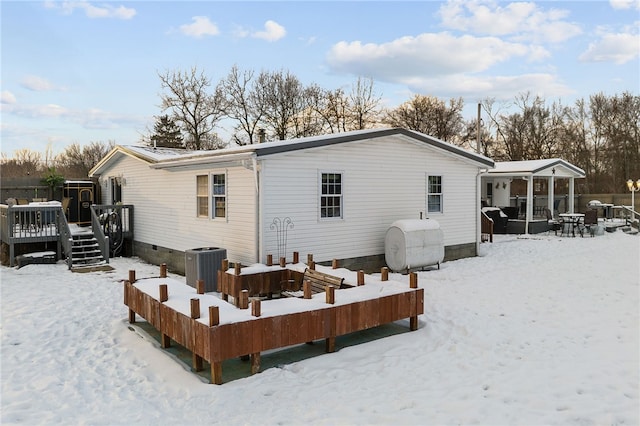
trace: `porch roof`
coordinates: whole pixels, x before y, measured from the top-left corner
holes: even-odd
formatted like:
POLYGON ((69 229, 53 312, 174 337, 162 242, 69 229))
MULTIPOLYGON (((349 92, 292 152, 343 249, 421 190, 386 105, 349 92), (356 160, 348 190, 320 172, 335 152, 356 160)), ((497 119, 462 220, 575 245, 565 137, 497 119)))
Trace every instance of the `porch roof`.
POLYGON ((487 171, 484 176, 522 176, 549 177, 553 176, 560 177, 584 178, 586 176, 584 170, 562 159, 556 158, 547 159, 517 161, 495 162, 495 168, 487 171))

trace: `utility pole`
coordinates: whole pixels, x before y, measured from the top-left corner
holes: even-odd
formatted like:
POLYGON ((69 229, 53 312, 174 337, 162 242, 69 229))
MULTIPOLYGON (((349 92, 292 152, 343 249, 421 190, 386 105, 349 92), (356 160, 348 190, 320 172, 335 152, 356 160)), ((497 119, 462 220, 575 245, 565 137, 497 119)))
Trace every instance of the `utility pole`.
POLYGON ((477 152, 478 154, 482 154, 481 149, 481 103, 478 103, 477 110, 477 152))

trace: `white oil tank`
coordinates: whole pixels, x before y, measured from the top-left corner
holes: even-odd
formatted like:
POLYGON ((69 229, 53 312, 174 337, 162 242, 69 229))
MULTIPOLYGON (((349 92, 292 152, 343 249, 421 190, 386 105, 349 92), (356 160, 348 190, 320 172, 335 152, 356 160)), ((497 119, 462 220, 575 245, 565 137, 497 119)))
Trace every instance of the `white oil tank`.
POLYGON ((440 265, 444 258, 444 248, 443 233, 438 222, 432 219, 406 219, 394 221, 385 234, 385 258, 387 266, 394 272, 399 272, 431 265, 440 265))

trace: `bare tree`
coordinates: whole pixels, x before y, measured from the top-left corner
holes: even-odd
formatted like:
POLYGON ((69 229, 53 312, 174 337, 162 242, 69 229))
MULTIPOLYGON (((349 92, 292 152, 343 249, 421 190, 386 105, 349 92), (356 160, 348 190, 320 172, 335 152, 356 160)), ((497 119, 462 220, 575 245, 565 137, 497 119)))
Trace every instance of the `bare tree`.
POLYGON ((161 96, 163 111, 170 110, 175 121, 180 124, 181 128, 190 137, 186 137, 187 148, 202 149, 205 142, 210 143, 212 138, 213 131, 218 121, 224 115, 224 96, 220 88, 216 87, 212 94, 208 93, 211 83, 210 79, 193 67, 189 72, 169 71, 159 75, 161 81, 162 89, 169 92, 161 96))
POLYGON ((258 84, 254 78, 256 72, 252 70, 241 72, 235 64, 225 79, 221 81, 220 88, 226 99, 226 115, 237 122, 234 133, 232 137, 234 142, 239 145, 245 145, 255 143, 260 124, 264 113, 264 105, 260 102, 261 98, 256 92, 258 89, 258 84))
POLYGON ((348 118, 350 130, 360 130, 372 127, 379 121, 380 109, 380 103, 381 97, 375 93, 374 80, 369 78, 358 77, 356 81, 353 85, 351 91, 348 96, 348 105, 346 115, 348 118))
POLYGON ((21 176, 36 175, 42 167, 42 157, 40 153, 29 149, 19 149, 14 152, 14 156, 16 163, 22 170, 21 176))
POLYGON ((421 132, 440 139, 444 141, 450 141, 453 139, 459 139, 464 130, 464 121, 462 117, 462 111, 464 104, 462 99, 450 99, 448 106, 444 101, 432 96, 415 95, 412 99, 389 111, 384 118, 384 122, 393 127, 402 127, 421 132))
POLYGON ((60 173, 68 177, 77 178, 84 178, 88 177, 88 173, 101 159, 105 157, 108 152, 112 150, 115 145, 115 141, 110 141, 105 144, 101 142, 92 142, 85 146, 81 146, 77 142, 66 147, 64 152, 57 157, 58 169, 60 173))
POLYGON ((0 173, 3 178, 8 177, 21 177, 38 175, 42 167, 41 153, 24 148, 14 151, 13 157, 8 159, 4 153, 2 155, 2 160, 0 169, 0 173))
POLYGON ((303 87, 300 81, 288 71, 270 72, 262 71, 258 77, 257 82, 256 93, 257 101, 262 103, 264 110, 262 121, 267 129, 279 140, 284 140, 291 136, 291 126, 295 116, 302 111, 300 100, 303 96, 303 87))

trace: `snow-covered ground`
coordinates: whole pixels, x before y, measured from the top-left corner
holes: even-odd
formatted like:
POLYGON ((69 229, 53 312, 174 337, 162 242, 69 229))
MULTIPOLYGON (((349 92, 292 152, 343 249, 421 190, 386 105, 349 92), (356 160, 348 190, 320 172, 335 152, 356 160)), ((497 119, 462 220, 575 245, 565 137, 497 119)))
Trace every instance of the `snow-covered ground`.
MULTIPOLYGON (((506 425, 640 425, 639 372, 639 317, 640 237, 618 232, 592 238, 562 238, 547 234, 522 238, 498 235, 494 244, 482 244, 480 257, 444 263, 441 269, 419 273, 419 285, 425 289, 425 311, 418 331, 399 334, 274 368, 217 386, 206 383, 144 333, 130 331, 120 283, 133 268, 139 277, 158 275, 158 267, 134 259, 112 258, 113 272, 71 273, 64 263, 0 269, 2 326, 1 355, 1 424, 251 424, 337 424, 442 425, 465 424, 506 425)), ((408 282, 408 276, 392 274, 391 279, 408 282)))

